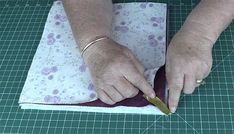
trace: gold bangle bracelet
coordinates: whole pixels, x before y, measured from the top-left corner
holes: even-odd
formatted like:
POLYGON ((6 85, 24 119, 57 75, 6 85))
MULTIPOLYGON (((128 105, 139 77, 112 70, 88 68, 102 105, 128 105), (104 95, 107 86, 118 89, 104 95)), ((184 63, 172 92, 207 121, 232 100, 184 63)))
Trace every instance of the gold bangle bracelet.
POLYGON ((95 43, 105 39, 110 39, 106 36, 101 36, 103 37, 99 37, 89 43, 82 49, 81 53, 81 57, 83 57, 84 52, 91 46, 95 43))

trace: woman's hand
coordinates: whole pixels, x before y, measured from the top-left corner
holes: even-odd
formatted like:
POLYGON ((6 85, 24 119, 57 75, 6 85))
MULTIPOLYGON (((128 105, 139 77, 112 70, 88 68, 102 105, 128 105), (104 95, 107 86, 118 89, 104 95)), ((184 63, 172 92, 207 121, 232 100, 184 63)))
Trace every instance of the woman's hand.
POLYGON ((192 94, 195 88, 196 87, 200 85, 195 81, 200 80, 201 80, 208 76, 210 72, 212 65, 212 48, 213 42, 206 38, 201 34, 198 34, 186 31, 179 31, 174 37, 171 42, 168 48, 167 54, 166 65, 166 73, 169 89, 169 101, 168 99, 170 111, 174 113, 178 105, 179 100, 181 92, 182 91, 186 94, 192 94))
POLYGON ((133 97, 138 94, 139 90, 140 90, 148 96, 155 97, 155 93, 150 85, 144 77, 144 68, 134 56, 128 48, 121 46, 112 40, 110 39, 105 39, 94 44, 88 49, 84 52, 84 59, 91 73, 92 80, 95 87, 100 100, 108 104, 114 104, 124 99, 133 97))

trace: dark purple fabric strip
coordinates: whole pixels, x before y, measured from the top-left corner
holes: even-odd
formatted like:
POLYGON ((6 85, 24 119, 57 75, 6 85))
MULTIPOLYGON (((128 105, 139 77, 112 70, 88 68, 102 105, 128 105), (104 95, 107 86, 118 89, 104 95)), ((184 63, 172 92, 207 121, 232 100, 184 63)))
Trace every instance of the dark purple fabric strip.
MULTIPOLYGON (((139 92, 139 94, 132 98, 126 99, 122 101, 117 103, 114 105, 109 105, 104 103, 100 100, 99 99, 95 101, 86 103, 78 104, 76 105, 83 106, 87 106, 104 107, 109 107, 122 106, 139 107, 145 106, 151 103, 148 102, 148 101, 143 98, 143 93, 141 92, 139 92)), ((154 89, 157 97, 161 99, 163 102, 167 102, 165 100, 165 91, 166 85, 165 87, 166 82, 165 71, 165 66, 162 66, 157 72, 155 76, 154 83, 154 89)))

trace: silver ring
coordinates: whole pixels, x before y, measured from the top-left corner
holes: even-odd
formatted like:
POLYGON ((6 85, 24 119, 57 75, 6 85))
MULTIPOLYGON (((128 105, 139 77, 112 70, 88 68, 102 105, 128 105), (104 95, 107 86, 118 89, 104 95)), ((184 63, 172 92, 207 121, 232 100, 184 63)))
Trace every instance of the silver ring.
POLYGON ((202 79, 198 79, 197 81, 196 79, 196 84, 202 84, 203 82, 203 80, 202 79))

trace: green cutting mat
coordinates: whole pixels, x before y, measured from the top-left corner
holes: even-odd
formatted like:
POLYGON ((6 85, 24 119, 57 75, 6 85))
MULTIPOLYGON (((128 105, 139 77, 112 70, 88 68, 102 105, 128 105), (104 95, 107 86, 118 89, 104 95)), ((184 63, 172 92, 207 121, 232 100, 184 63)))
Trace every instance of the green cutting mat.
MULTIPOLYGON (((17 102, 34 54, 41 37, 48 12, 51 6, 52 0, 0 0, 0 133, 41 133, 56 134, 61 133, 100 134, 109 133, 113 134, 128 133, 140 134, 165 133, 181 133, 179 134, 187 133, 191 134, 193 133, 216 134, 214 133, 230 134, 234 134, 234 23, 222 34, 215 46, 213 54, 214 62, 212 72, 206 80, 206 84, 202 86, 192 95, 187 95, 182 97, 177 113, 168 117, 162 116, 123 114, 107 114, 95 113, 75 112, 53 111, 21 110, 17 102)), ((187 15, 196 4, 196 1, 187 0, 181 1, 166 0, 163 2, 169 2, 170 10, 170 35, 172 36, 179 28, 187 15)), ((121 0, 115 2, 129 2, 121 0)))

